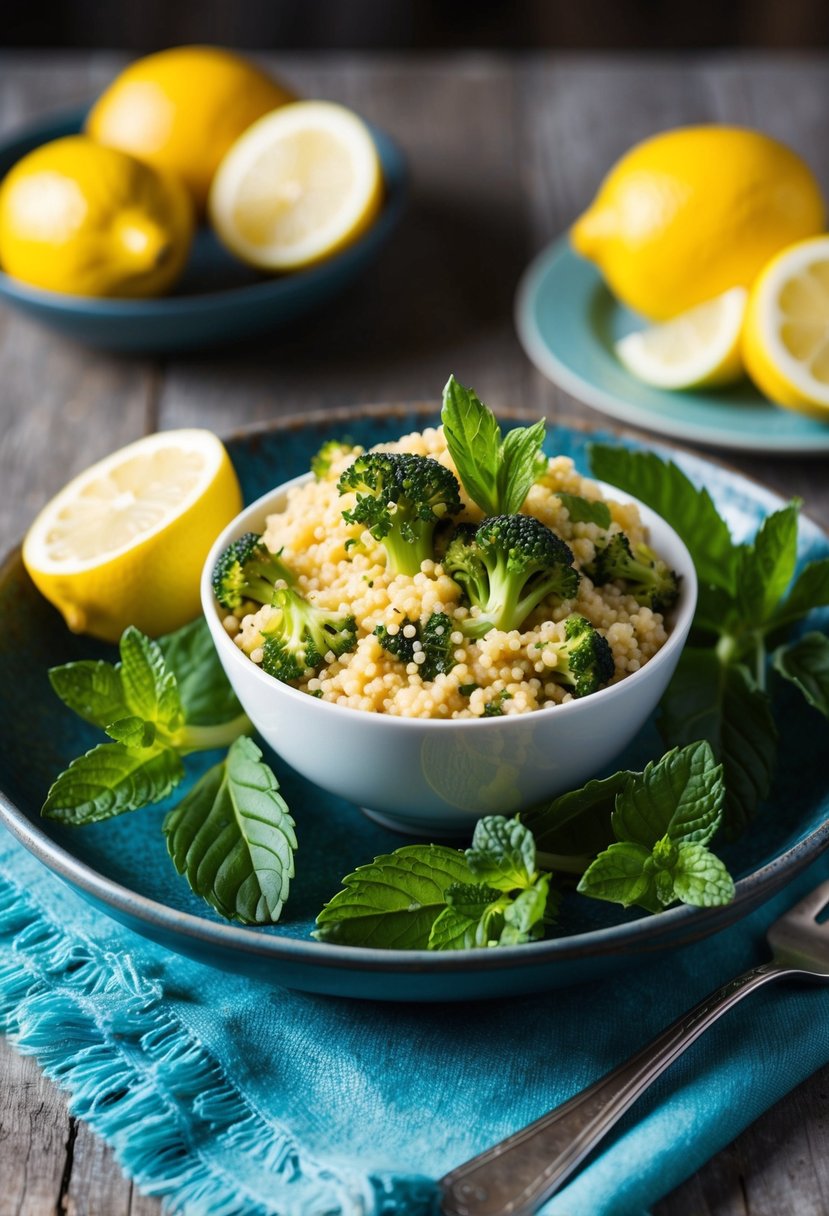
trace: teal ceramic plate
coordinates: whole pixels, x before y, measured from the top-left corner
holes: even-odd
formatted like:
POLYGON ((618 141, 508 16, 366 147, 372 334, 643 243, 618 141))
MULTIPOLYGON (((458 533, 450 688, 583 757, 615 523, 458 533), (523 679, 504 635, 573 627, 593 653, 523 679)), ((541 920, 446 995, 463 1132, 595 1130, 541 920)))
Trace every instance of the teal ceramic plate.
MULTIPOLYGON (((540 990, 597 978, 635 956, 673 948, 726 926, 766 899, 829 844, 829 793, 825 765, 825 722, 796 695, 780 698, 781 760, 773 800, 731 861, 739 877, 736 900, 726 908, 707 910, 678 907, 655 917, 637 917, 598 902, 565 897, 559 938, 516 948, 437 954, 338 947, 314 942, 310 937, 314 917, 346 872, 405 841, 367 818, 354 806, 319 790, 271 758, 296 821, 300 845, 291 897, 279 926, 262 930, 231 926, 214 915, 174 872, 161 835, 164 804, 82 829, 67 829, 38 817, 50 780, 74 757, 101 739, 59 703, 48 685, 47 667, 81 657, 112 656, 109 648, 70 634, 54 610, 37 594, 13 552, 0 571, 0 790, 0 819, 27 848, 104 913, 175 950, 222 968, 264 976, 290 987, 347 996, 408 1000, 473 999, 540 990)), ((433 410, 381 409, 297 418, 229 439, 228 447, 248 501, 306 468, 324 438, 348 435, 367 446, 435 421, 433 410)), ((745 538, 780 500, 760 487, 697 457, 675 456, 692 477, 705 483, 738 536, 745 538)), ((584 471, 589 433, 558 426, 549 435, 548 450, 570 455, 584 471)), ((627 767, 639 767, 663 749, 651 722, 619 760, 627 767)), ((829 541, 813 523, 803 521, 801 558, 829 554, 829 541)), ((217 757, 203 756, 205 767, 217 757)))
MULTIPOLYGON (((185 272, 171 295, 147 300, 99 299, 66 295, 32 288, 0 271, 0 299, 69 337, 99 348, 132 353, 170 353, 249 340, 304 316, 340 292, 374 260, 403 214, 407 190, 406 164, 401 150, 387 134, 372 128, 383 170, 386 189, 384 206, 375 224, 354 244, 318 266, 283 276, 263 276, 230 255, 205 225, 197 231, 185 272)), ((0 179, 26 153, 45 142, 80 131, 85 115, 84 109, 48 118, 0 142, 0 179)))
POLYGON ((630 425, 692 443, 727 449, 795 455, 819 455, 829 453, 829 425, 769 404, 747 380, 726 390, 671 392, 643 384, 629 374, 614 355, 613 342, 645 324, 611 295, 595 266, 573 252, 565 236, 542 251, 526 270, 518 289, 515 314, 518 333, 527 354, 543 374, 578 399, 630 425))

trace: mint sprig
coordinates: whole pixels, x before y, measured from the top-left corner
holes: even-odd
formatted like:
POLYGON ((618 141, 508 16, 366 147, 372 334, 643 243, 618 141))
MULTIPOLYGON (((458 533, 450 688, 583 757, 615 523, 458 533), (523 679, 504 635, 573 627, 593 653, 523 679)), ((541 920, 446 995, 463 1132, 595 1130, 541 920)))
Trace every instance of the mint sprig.
POLYGON ((443 391, 442 419, 447 446, 465 491, 487 516, 518 513, 539 473, 539 460, 546 431, 544 418, 529 427, 515 427, 504 436, 495 415, 480 400, 473 390, 462 385, 451 375, 443 391))
POLYGON ((734 894, 734 883, 721 860, 706 847, 721 823, 725 794, 721 766, 716 763, 710 745, 703 741, 667 753, 660 761, 648 765, 641 774, 633 774, 617 793, 610 822, 616 839, 586 870, 577 886, 579 893, 628 906, 637 905, 653 913, 678 901, 704 907, 730 902, 734 894))
MULTIPOLYGON (((706 489, 697 487, 678 467, 653 453, 635 452, 616 446, 593 445, 590 456, 592 473, 641 499, 668 520, 688 546, 699 576, 700 590, 690 646, 686 648, 661 704, 660 727, 667 745, 681 745, 697 738, 707 738, 724 767, 726 794, 724 821, 726 835, 737 837, 770 792, 778 740, 767 686, 768 646, 782 641, 783 631, 815 609, 829 605, 829 558, 807 564, 796 577, 798 499, 767 516, 750 543, 735 543, 706 489)), ((797 649, 790 659, 784 646, 774 651, 775 669, 799 688, 809 702, 821 708, 825 674, 823 646, 815 642, 797 649)))
POLYGON ((193 751, 225 746, 251 726, 228 684, 210 640, 206 622, 200 621, 159 644, 131 626, 126 629, 119 643, 120 662, 114 665, 101 661, 77 661, 49 670, 53 689, 71 710, 109 735, 113 742, 100 744, 73 762, 52 784, 41 812, 44 816, 73 825, 95 822, 165 799, 185 775, 180 757, 193 751))

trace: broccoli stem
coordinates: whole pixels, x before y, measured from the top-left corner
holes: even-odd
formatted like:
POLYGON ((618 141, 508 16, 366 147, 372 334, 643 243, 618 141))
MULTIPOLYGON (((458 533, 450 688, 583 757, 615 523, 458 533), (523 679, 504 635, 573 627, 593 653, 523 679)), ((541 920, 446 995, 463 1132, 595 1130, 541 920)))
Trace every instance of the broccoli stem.
POLYGON ((423 561, 433 557, 431 536, 420 536, 413 542, 404 540, 392 534, 388 534, 382 541, 387 553, 388 563, 393 573, 406 575, 412 577, 420 572, 423 561))
POLYGON ((246 714, 241 714, 226 722, 213 725, 185 725, 169 736, 168 743, 182 754, 197 751, 228 747, 240 735, 249 733, 254 729, 246 714))

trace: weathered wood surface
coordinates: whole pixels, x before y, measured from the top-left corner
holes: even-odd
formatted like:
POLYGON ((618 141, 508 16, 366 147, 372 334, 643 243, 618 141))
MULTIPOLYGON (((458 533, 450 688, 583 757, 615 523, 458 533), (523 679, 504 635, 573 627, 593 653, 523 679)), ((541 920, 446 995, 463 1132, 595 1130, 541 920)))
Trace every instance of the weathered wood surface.
MULTIPOLYGON (((589 199, 607 165, 633 141, 672 123, 717 119, 748 123, 782 137, 806 155, 829 190, 829 57, 512 57, 470 55, 416 59, 351 55, 277 58, 273 63, 302 92, 342 100, 394 133, 412 158, 414 197, 405 230, 360 285, 316 317, 247 350, 204 354, 172 361, 122 360, 69 345, 6 309, 0 311, 0 539, 4 548, 20 535, 41 503, 75 472, 108 451, 153 428, 200 424, 221 432, 287 412, 359 402, 435 398, 450 369, 475 386, 492 406, 525 405, 555 417, 603 420, 537 375, 520 350, 511 322, 515 283, 530 256, 563 229, 589 199)), ((68 1115, 63 1098, 32 1063, 0 1044, 0 1212, 28 1216, 67 1212, 80 1216, 150 1216, 160 1205, 137 1194, 98 1139, 68 1115)), ((662 1216, 822 1216, 829 1211, 829 1075, 828 1069, 792 1093, 655 1210, 662 1216)), ((120 64, 118 56, 90 55, 0 56, 0 131, 10 130, 30 117, 91 97, 120 64)), ((827 461, 725 456, 729 462, 787 495, 800 494, 812 516, 829 525, 827 461)))

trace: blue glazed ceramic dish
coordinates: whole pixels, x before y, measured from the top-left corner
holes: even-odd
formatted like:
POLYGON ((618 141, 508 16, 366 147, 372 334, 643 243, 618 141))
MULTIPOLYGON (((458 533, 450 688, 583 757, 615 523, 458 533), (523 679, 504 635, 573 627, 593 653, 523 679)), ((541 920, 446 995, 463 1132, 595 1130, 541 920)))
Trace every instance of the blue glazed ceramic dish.
MULTIPOLYGON (((516 948, 439 954, 348 948, 316 943, 309 937, 316 913, 335 892, 344 873, 401 844, 405 839, 366 819, 356 807, 311 785, 270 755, 297 823, 300 847, 291 898, 279 925, 264 930, 234 927, 216 917, 173 871, 160 830, 165 804, 75 831, 39 818, 39 810, 50 782, 69 760, 100 739, 57 701, 48 684, 47 667, 81 657, 112 657, 111 649, 68 633, 57 613, 35 591, 14 551, 0 570, 0 730, 4 739, 0 769, 0 821, 46 865, 108 915, 164 945, 218 967, 265 977, 286 986, 343 996, 400 1000, 466 1000, 536 991, 598 978, 631 959, 682 945, 725 927, 771 896, 829 845, 829 794, 824 757, 825 722, 796 694, 781 690, 779 721, 782 737, 779 769, 772 801, 738 849, 723 850, 739 878, 735 902, 724 908, 705 910, 677 907, 652 918, 577 897, 565 897, 559 938, 516 948)), ((433 409, 378 409, 299 417, 231 438, 227 444, 248 501, 306 468, 323 439, 345 435, 368 446, 436 421, 433 409)), ((762 488, 699 457, 675 455, 692 478, 703 480, 738 538, 746 538, 780 501, 762 488)), ((584 472, 589 441, 614 437, 560 426, 550 430, 547 449, 571 456, 584 472)), ((638 768, 663 750, 652 721, 618 760, 619 765, 638 768)), ((813 523, 802 521, 800 558, 806 560, 829 553, 829 541, 813 523)), ((206 768, 217 757, 204 755, 200 763, 206 768)))
MULTIPOLYGON (((385 204, 375 224, 354 244, 318 266, 284 276, 264 276, 231 256, 205 225, 197 231, 184 275, 170 296, 138 300, 99 299, 61 294, 30 287, 0 271, 0 300, 18 308, 67 337, 103 349, 127 353, 170 353, 246 341, 302 317, 340 292, 375 259, 403 214, 407 191, 406 162, 400 149, 387 134, 372 128, 382 166, 386 188, 385 204)), ((45 142, 80 131, 87 111, 78 110, 42 121, 0 142, 0 180, 23 155, 45 142)))
POLYGON ((518 334, 526 353, 544 375, 580 400, 632 426, 704 446, 795 455, 824 455, 829 452, 829 425, 770 404, 747 379, 731 388, 705 391, 666 391, 644 384, 627 372, 614 353, 614 341, 647 324, 617 301, 605 285, 596 266, 574 253, 565 235, 541 252, 525 272, 516 295, 515 318, 518 334))

